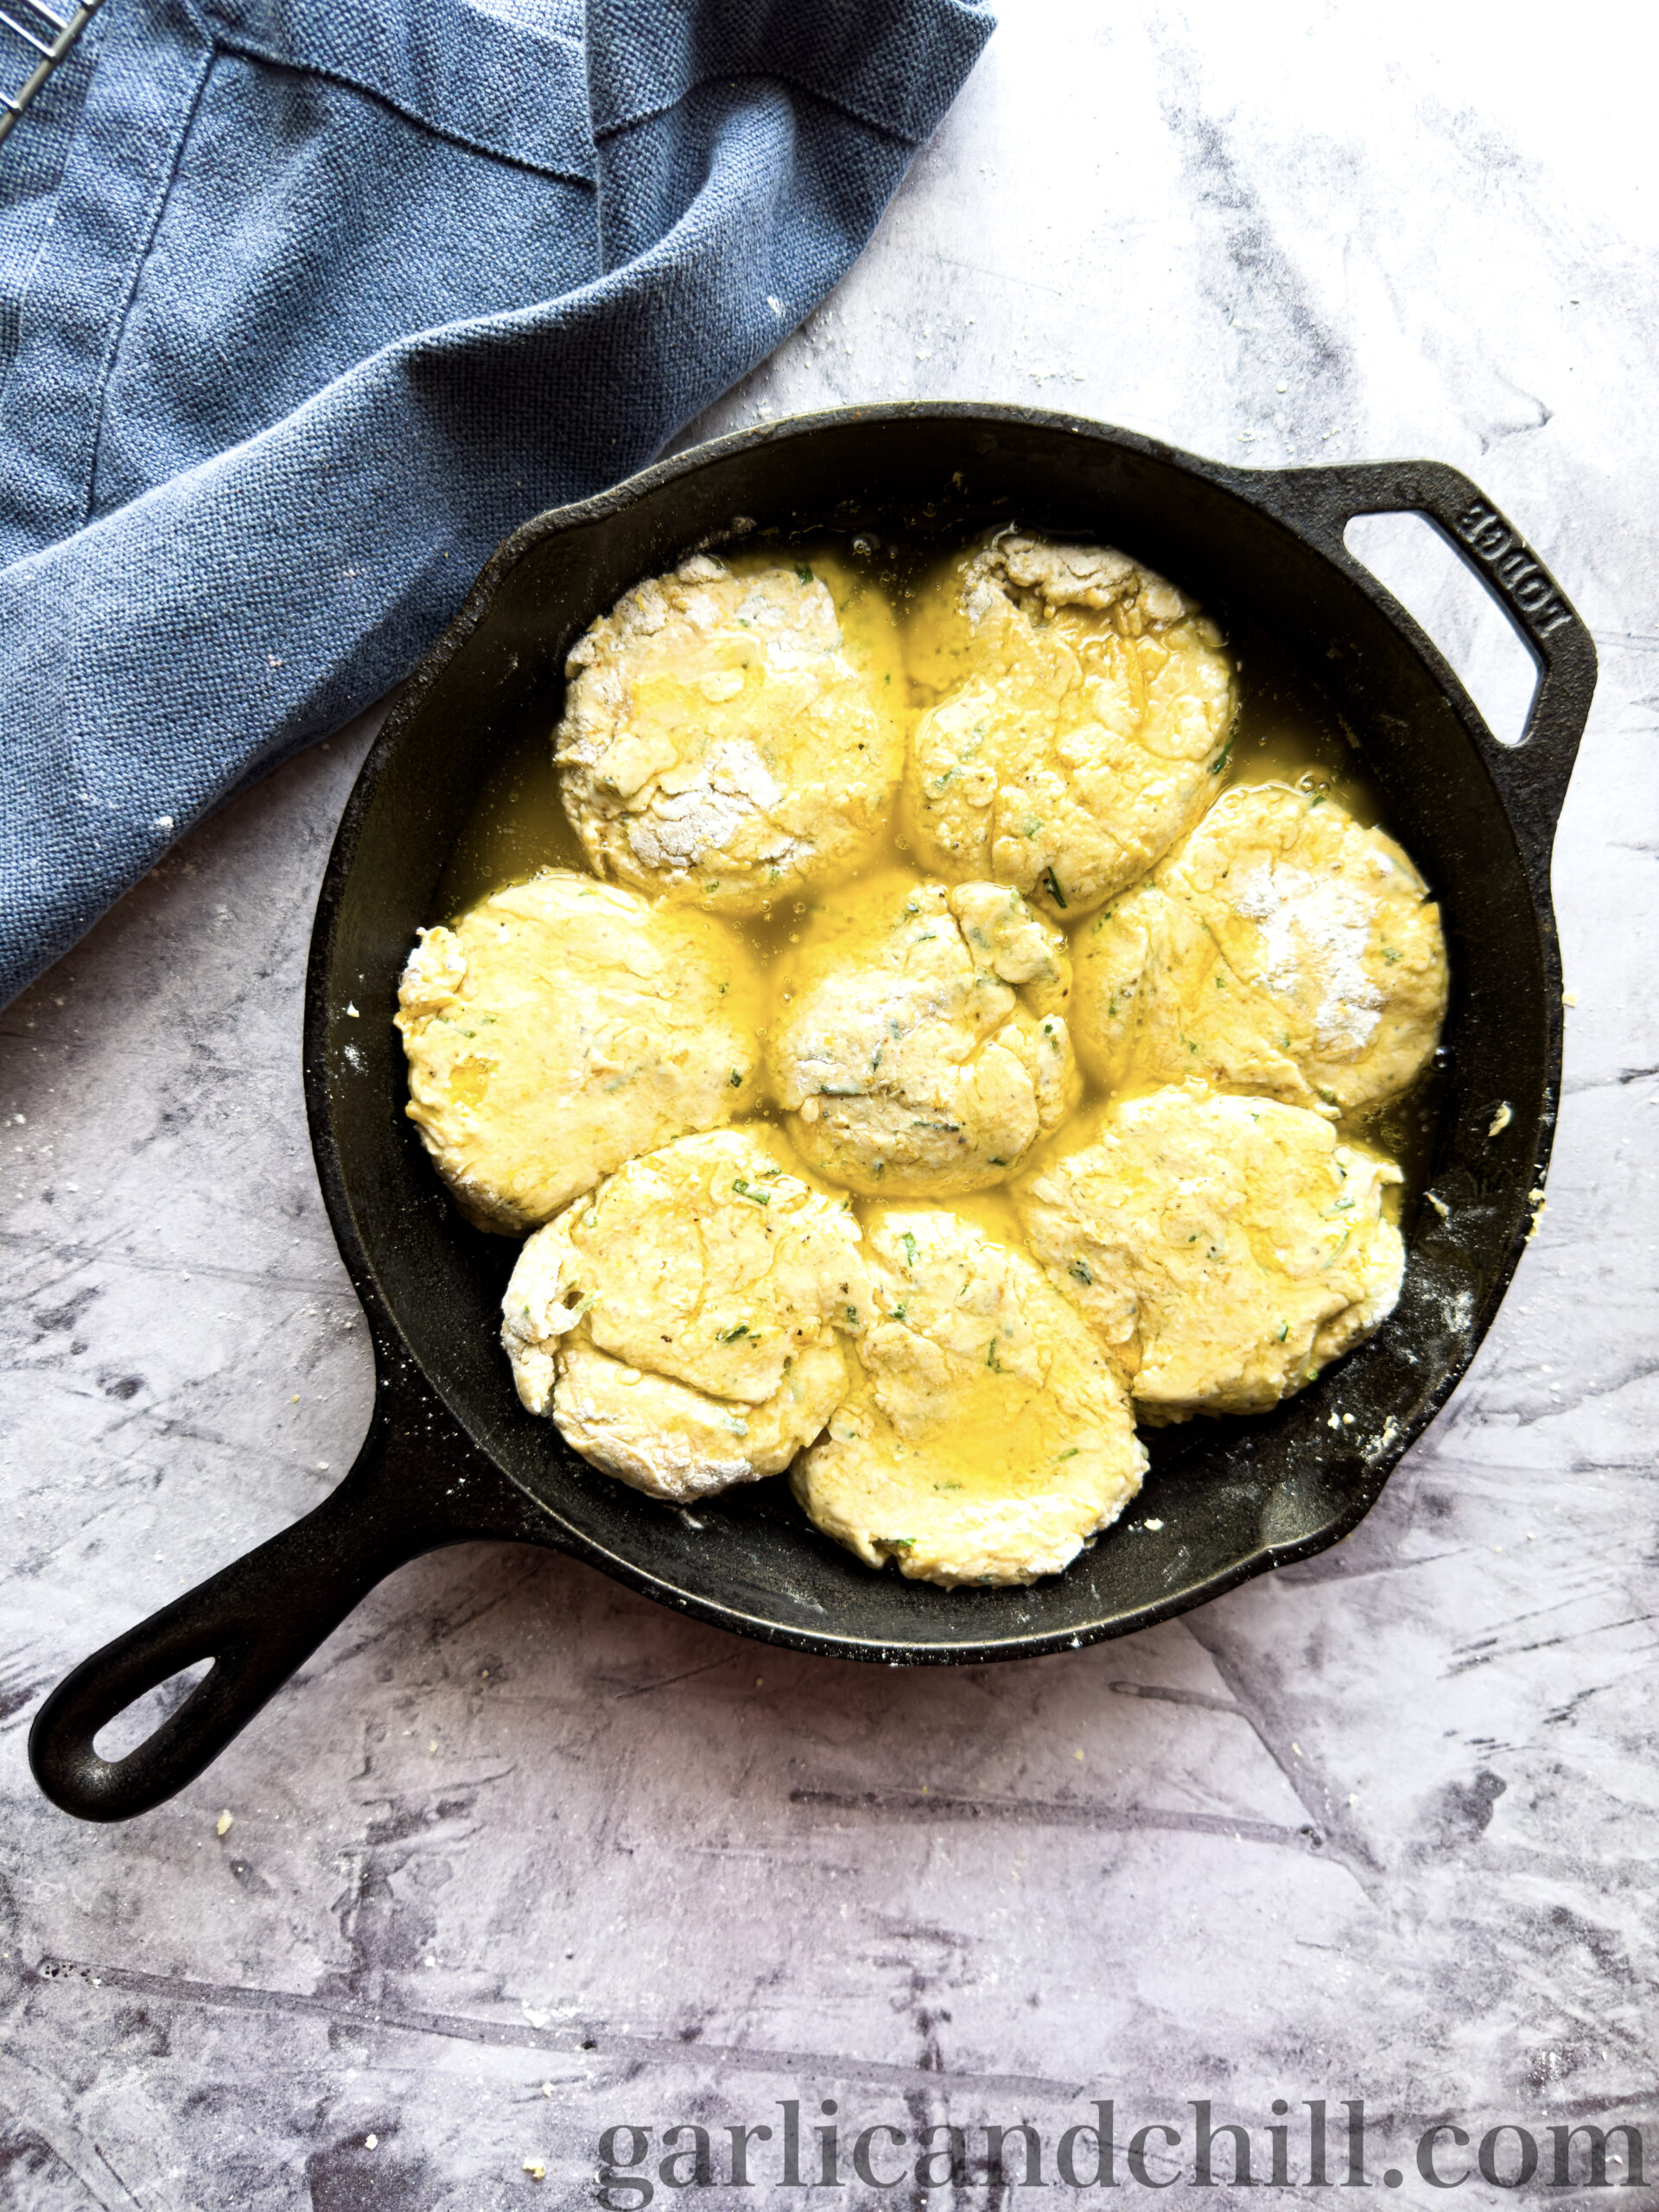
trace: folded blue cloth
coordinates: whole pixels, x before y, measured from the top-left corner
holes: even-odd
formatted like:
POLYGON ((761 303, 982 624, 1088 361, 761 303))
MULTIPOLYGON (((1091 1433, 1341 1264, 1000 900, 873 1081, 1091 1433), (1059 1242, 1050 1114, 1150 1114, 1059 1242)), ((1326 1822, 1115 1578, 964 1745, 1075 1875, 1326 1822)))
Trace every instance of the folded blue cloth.
POLYGON ((404 674, 453 613, 495 542, 530 513, 588 494, 645 464, 676 430, 762 359, 844 273, 992 28, 969 0, 111 0, 0 153, 0 1003, 67 949, 184 829, 242 780, 351 717, 404 674))

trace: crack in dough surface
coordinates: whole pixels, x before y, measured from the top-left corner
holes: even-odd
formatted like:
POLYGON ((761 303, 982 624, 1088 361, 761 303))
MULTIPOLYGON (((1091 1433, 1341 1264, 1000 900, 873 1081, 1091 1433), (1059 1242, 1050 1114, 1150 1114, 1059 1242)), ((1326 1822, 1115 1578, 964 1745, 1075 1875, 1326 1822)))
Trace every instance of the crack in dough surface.
POLYGON ((1306 1386, 1324 1366, 1371 1333, 1395 1307, 1404 1268, 1403 1241, 1382 1209, 1384 1188, 1402 1179, 1397 1166, 1366 1148, 1339 1143, 1328 1119, 1272 1100, 1218 1094, 1197 1081, 1111 1103, 1099 1116, 1093 1140, 1033 1173, 1013 1193, 1027 1243, 1053 1283, 1085 1318, 1134 1395, 1140 1419, 1154 1426, 1202 1413, 1256 1413, 1306 1386))
POLYGON ((1058 1126, 1077 1090, 1064 1010, 1071 979, 1064 938, 1006 886, 986 883, 945 887, 893 868, 817 905, 806 945, 785 965, 768 1051, 769 1077, 798 1150, 820 1173, 866 1195, 951 1195, 984 1188, 1005 1179, 1042 1132, 1058 1126))
POLYGON ((893 1558, 905 1575, 944 1585, 1024 1583, 1062 1570, 1132 1499, 1147 1464, 1121 1384, 1088 1329, 1027 1258, 948 1210, 873 1208, 867 1233, 874 1313, 851 1359, 854 1385, 791 1478, 797 1497, 815 1524, 876 1567, 893 1558))
POLYGON ((637 585, 580 640, 568 659, 569 692, 556 743, 568 814, 600 876, 733 912, 756 913, 810 883, 855 869, 879 841, 902 767, 904 728, 892 680, 898 658, 893 620, 880 595, 838 563, 819 560, 814 567, 727 562, 698 554, 672 574, 637 585))
POLYGON ((659 1497, 686 1500, 779 1471, 817 1434, 848 1386, 844 1341, 867 1326, 871 1301, 858 1224, 847 1201, 803 1174, 779 1132, 752 1127, 688 1137, 634 1160, 527 1241, 504 1297, 502 1339, 522 1403, 533 1414, 550 1414, 574 1450, 620 1479, 659 1497))
POLYGON ((760 988, 751 957, 729 929, 697 913, 658 906, 573 871, 550 870, 481 899, 454 925, 423 931, 402 976, 397 1021, 404 1039, 410 1094, 408 1112, 461 1209, 480 1229, 515 1235, 538 1225, 634 1154, 728 1120, 753 1103, 758 1044, 753 1011, 760 988))
POLYGON ((1048 912, 1073 921, 1147 872, 1212 802, 1237 706, 1232 665, 1216 627, 1174 587, 1113 549, 1055 543, 1006 532, 953 561, 922 594, 906 630, 911 673, 937 695, 913 734, 903 789, 903 816, 925 866, 945 877, 988 877, 1011 884, 1048 912))
POLYGON ((1379 830, 1362 828, 1336 801, 1282 785, 1233 788, 1147 881, 1127 894, 1078 936, 1074 1018, 1079 1056, 1108 1087, 1200 1076, 1215 1085, 1251 1090, 1333 1114, 1360 1112, 1405 1090, 1424 1069, 1438 1042, 1447 1001, 1447 969, 1439 911, 1406 852, 1379 830))

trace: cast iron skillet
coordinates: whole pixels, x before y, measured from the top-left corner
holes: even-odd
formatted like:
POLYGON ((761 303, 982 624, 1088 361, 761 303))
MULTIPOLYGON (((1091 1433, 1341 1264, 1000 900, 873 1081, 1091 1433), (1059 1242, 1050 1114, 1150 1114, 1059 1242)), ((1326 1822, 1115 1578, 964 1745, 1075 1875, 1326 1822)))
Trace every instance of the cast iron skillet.
POLYGON ((1471 482, 1446 466, 1407 462, 1262 473, 1208 463, 1122 432, 1052 414, 972 405, 898 405, 839 412, 742 433, 660 465, 598 499, 531 521, 499 549, 368 755, 346 810, 321 890, 308 976, 304 1058, 311 1132, 325 1200, 374 1338, 378 1390, 368 1437, 350 1474, 310 1516, 94 1654, 47 1699, 29 1738, 35 1776, 58 1806, 89 1820, 122 1820, 153 1807, 199 1775, 378 1580, 418 1554, 469 1538, 511 1538, 569 1552, 663 1603, 764 1641, 887 1664, 972 1662, 1049 1653, 1143 1628, 1346 1535, 1468 1365, 1527 1239, 1556 1120, 1561 991, 1549 885, 1550 843, 1595 683, 1592 639, 1535 554, 1471 482), (402 1052, 390 1019, 399 971, 483 775, 526 722, 551 730, 567 647, 626 588, 750 519, 762 531, 935 531, 948 541, 1016 516, 1022 524, 1119 543, 1187 586, 1224 620, 1259 621, 1322 686, 1342 715, 1396 827, 1441 899, 1454 983, 1429 1180, 1449 1212, 1420 1205, 1401 1306, 1378 1335, 1274 1414, 1162 1431, 1141 1510, 1060 1576, 1032 1588, 944 1591, 868 1569, 805 1523, 780 1478, 683 1511, 645 1498, 575 1459, 551 1426, 521 1411, 497 1341, 499 1300, 517 1248, 461 1224, 404 1117, 402 1052), (1433 644, 1343 545, 1351 518, 1389 510, 1427 515, 1492 590, 1531 652, 1541 677, 1521 746, 1498 746, 1433 644), (138 1695, 206 1659, 213 1667, 145 1743, 111 1763, 93 1751, 94 1735, 138 1695), (1499 1137, 1487 1133, 1501 1101, 1512 1115, 1499 1137))

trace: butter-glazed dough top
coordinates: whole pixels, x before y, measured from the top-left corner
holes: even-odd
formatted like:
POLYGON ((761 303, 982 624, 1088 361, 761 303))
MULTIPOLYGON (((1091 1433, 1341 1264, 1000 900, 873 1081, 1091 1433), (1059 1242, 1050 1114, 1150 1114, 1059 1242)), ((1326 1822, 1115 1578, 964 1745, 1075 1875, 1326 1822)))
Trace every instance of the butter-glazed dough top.
POLYGON ((631 1161, 528 1241, 505 1297, 503 1338, 521 1400, 531 1412, 551 1412, 574 1448, 634 1485, 666 1497, 693 1497, 780 1470, 821 1428, 847 1383, 842 1340, 868 1325, 870 1300, 858 1224, 845 1200, 804 1173, 777 1131, 752 1126, 685 1138, 631 1161))
POLYGON ((911 673, 937 695, 914 730, 903 791, 904 817, 924 866, 943 875, 1004 880, 1054 916, 1072 921, 1141 876, 1197 821, 1213 798, 1236 709, 1231 664, 1217 631, 1175 587, 1114 550, 1004 533, 951 563, 921 595, 906 627, 911 673))
POLYGON ((1180 1081, 1192 1075, 1332 1113, 1361 1111, 1408 1088, 1437 1045, 1448 995, 1446 960, 1438 909, 1405 851, 1379 830, 1362 828, 1337 801, 1300 788, 1263 784, 1233 787, 1155 873, 1078 934, 1074 1016, 1079 1053, 1103 1083, 1180 1081))
POLYGON ((410 1116, 461 1209, 480 1227, 512 1235, 537 1226, 625 1160, 683 1134, 722 1123, 754 1100, 757 1044, 753 1012, 757 989, 749 954, 719 921, 645 899, 572 871, 550 870, 481 899, 453 926, 424 930, 403 972, 397 1018, 408 1058, 410 1116))
POLYGON ((835 563, 734 565, 700 554, 671 574, 639 583, 591 627, 569 656, 569 696, 555 742, 567 810, 598 874, 653 894, 665 893, 720 911, 750 913, 858 866, 879 838, 901 772, 904 735, 890 672, 874 666, 883 642, 893 662, 892 622, 883 602, 835 563))
POLYGON ((1064 938, 1004 885, 943 886, 893 868, 818 904, 800 952, 782 966, 768 1051, 769 1079, 800 1152, 822 1173, 864 1194, 952 1195, 1004 1180, 1043 1130, 1058 1125, 1076 1092, 1064 1008, 1071 979, 1064 938))
POLYGON ((1098 1116, 1092 1141, 1033 1172, 1013 1194, 1029 1247, 1054 1284, 1082 1313, 1135 1396, 1140 1418, 1155 1424, 1204 1413, 1262 1411, 1305 1385, 1320 1368, 1377 1325, 1396 1301, 1404 1263, 1401 1236, 1382 1211, 1384 1187, 1401 1179, 1398 1168, 1366 1148, 1339 1143, 1330 1122, 1300 1107, 1214 1092, 1197 1081, 1116 1101, 1098 1116))
POLYGON ((882 1206, 871 1211, 867 1235, 874 1317, 852 1353, 853 1386, 793 1475, 795 1492, 816 1524, 875 1567, 893 1558, 906 1575, 940 1583, 1022 1583, 1063 1568, 1134 1497, 1147 1464, 1120 1382, 1087 1328, 1028 1258, 949 1210, 882 1206))

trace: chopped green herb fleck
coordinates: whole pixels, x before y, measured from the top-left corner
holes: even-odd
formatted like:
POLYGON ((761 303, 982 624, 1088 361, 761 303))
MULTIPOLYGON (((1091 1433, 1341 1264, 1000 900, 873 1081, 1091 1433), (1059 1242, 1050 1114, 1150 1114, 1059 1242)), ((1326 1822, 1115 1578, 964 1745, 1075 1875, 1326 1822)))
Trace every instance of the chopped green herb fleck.
POLYGON ((1086 1286, 1092 1286, 1094 1280, 1091 1271, 1086 1262, 1080 1258, 1075 1258, 1071 1264, 1069 1272, 1077 1280, 1086 1286))
POLYGON ((753 1337, 759 1341, 759 1332, 752 1329, 747 1322, 741 1322, 726 1331, 718 1332, 716 1340, 721 1344, 731 1344, 747 1337, 753 1337))
POLYGON ((732 1088, 741 1087, 744 1078, 741 1070, 734 1068, 730 1071, 729 1081, 732 1088))
POLYGON ((1052 865, 1045 870, 1044 880, 1055 903, 1063 910, 1066 909, 1068 903, 1060 887, 1053 868, 1052 865))
POLYGON ((1071 1447, 1057 1455, 1058 1459, 1062 1461, 1078 1455, 1081 1447, 1071 1447))
POLYGON ((997 1357, 995 1340, 992 1339, 988 1348, 987 1367, 997 1372, 1004 1372, 997 1357))
POLYGON ((907 1268, 913 1270, 916 1262, 916 1241, 912 1233, 905 1232, 900 1235, 899 1242, 905 1246, 907 1268))
POLYGON ((771 1194, 753 1190, 744 1177, 734 1179, 732 1187, 734 1193, 749 1201, 761 1206, 769 1205, 771 1194))

